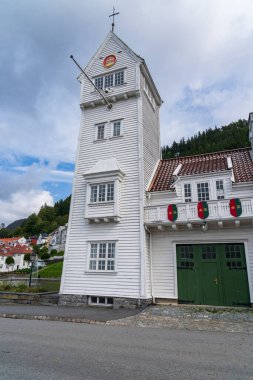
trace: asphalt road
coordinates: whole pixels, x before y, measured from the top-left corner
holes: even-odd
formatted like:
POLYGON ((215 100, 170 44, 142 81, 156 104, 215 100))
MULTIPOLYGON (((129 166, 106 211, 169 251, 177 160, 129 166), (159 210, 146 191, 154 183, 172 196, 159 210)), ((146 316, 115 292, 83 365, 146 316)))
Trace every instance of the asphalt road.
POLYGON ((253 379, 253 334, 209 332, 178 330, 159 328, 118 327, 97 325, 76 324, 59 322, 0 319, 0 380, 25 380, 106 379, 139 379, 181 379, 195 380, 216 379, 253 379))

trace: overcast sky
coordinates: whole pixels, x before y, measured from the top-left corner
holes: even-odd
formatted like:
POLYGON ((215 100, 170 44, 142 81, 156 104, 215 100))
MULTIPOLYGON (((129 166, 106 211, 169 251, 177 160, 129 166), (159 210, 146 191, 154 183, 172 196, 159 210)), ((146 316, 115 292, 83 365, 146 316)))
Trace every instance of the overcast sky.
POLYGON ((79 102, 79 84, 76 79, 78 72, 69 57, 71 53, 84 67, 102 42, 110 29, 110 15, 114 4, 120 15, 116 17, 115 33, 138 54, 145 58, 164 103, 161 109, 161 128, 162 146, 210 127, 221 126, 248 116, 253 109, 253 0, 247 0, 55 0, 0 0, 0 206, 0 222, 8 223, 38 211, 42 203, 52 204, 60 198, 65 198, 71 191, 80 115, 79 102))

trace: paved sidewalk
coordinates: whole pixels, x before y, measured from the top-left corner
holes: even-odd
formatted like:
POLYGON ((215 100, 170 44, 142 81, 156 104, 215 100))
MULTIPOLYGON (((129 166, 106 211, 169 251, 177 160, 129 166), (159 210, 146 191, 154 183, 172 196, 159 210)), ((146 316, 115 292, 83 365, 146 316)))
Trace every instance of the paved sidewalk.
POLYGON ((28 305, 30 304, 0 304, 0 317, 20 319, 30 319, 53 320, 71 322, 88 323, 105 322, 128 317, 140 313, 141 309, 116 309, 97 307, 82 307, 60 306, 28 305))
POLYGON ((241 308, 227 308, 196 306, 182 305, 150 306, 145 309, 113 309, 97 307, 87 307, 53 306, 18 304, 0 304, 0 318, 29 319, 59 321, 79 323, 101 324, 117 326, 133 326, 159 328, 164 327, 176 329, 207 331, 236 332, 253 333, 253 309, 241 308))

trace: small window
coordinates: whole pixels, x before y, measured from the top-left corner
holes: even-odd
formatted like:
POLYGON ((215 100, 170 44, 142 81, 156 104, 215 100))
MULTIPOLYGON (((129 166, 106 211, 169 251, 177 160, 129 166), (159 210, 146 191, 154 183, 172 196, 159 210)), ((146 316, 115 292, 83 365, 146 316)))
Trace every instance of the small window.
POLYGON ((100 186, 99 184, 98 197, 98 201, 101 202, 105 202, 106 190, 106 186, 105 184, 101 184, 100 186))
POLYGON ((105 137, 105 125, 103 124, 99 124, 101 125, 97 125, 97 134, 96 139, 99 140, 103 140, 105 137))
POLYGON ((124 84, 124 79, 125 75, 124 70, 120 70, 115 72, 101 76, 95 78, 94 81, 95 85, 98 89, 102 90, 108 87, 117 86, 124 84))
POLYGON ((113 134, 112 132, 113 137, 121 136, 121 121, 114 121, 113 124, 113 134))
POLYGON ((92 185, 91 188, 91 202, 93 203, 97 202, 97 185, 92 185))
POLYGON ((115 86, 121 85, 124 84, 124 70, 120 70, 122 71, 115 72, 115 86))
POLYGON ((90 200, 91 203, 104 202, 109 202, 114 201, 114 183, 109 183, 105 184, 91 185, 91 189, 90 200))
POLYGON ((184 193, 185 201, 186 203, 190 203, 192 201, 191 194, 191 184, 184 184, 184 193))
POLYGON ((107 185, 107 201, 113 201, 114 199, 114 185, 115 184, 111 183, 107 185))
POLYGON ((104 297, 90 296, 89 299, 89 304, 92 305, 98 305, 109 306, 113 305, 113 298, 111 297, 104 297))
POLYGON ((105 78, 105 88, 113 86, 113 74, 108 74, 110 75, 106 75, 105 78))
POLYGON ((217 180, 216 183, 216 191, 218 201, 220 199, 224 199, 224 187, 223 180, 217 180))
POLYGON ((207 182, 205 183, 198 183, 197 185, 198 201, 205 201, 209 200, 209 187, 207 182))
POLYGON ((103 77, 99 77, 95 78, 95 86, 99 89, 103 89, 103 77))
POLYGON ((91 243, 90 245, 89 266, 89 270, 92 271, 109 271, 107 272, 115 271, 115 259, 116 243, 114 242, 101 242, 97 243, 91 243))

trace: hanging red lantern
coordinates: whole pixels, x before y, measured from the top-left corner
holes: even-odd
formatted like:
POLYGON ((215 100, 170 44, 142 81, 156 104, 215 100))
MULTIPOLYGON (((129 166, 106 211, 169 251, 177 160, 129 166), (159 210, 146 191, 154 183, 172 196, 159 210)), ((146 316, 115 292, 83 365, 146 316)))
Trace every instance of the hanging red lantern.
POLYGON ((235 199, 231 199, 229 203, 230 211, 231 215, 235 217, 237 217, 241 215, 242 213, 242 209, 241 202, 239 198, 233 198, 235 199))
POLYGON ((199 218, 204 219, 208 218, 209 214, 209 210, 208 205, 206 201, 200 201, 202 202, 198 202, 197 208, 198 210, 198 214, 199 218))
POLYGON ((167 209, 168 215, 168 219, 172 222, 176 221, 176 220, 178 216, 177 206, 175 204, 172 204, 168 205, 168 211, 167 209))

